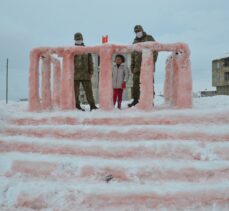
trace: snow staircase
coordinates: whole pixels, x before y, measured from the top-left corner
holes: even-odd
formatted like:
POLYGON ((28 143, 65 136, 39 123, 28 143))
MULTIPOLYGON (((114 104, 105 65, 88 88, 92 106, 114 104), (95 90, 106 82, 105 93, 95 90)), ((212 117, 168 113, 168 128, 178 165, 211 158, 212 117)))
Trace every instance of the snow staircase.
POLYGON ((222 113, 203 115, 198 114, 190 115, 181 111, 169 112, 141 113, 136 112, 134 116, 129 112, 122 110, 109 115, 100 111, 90 112, 77 112, 73 114, 61 113, 42 115, 38 113, 21 117, 15 117, 10 119, 0 138, 0 154, 1 176, 0 189, 4 190, 0 196, 0 210, 53 210, 57 211, 70 210, 194 210, 229 210, 229 116, 222 113))

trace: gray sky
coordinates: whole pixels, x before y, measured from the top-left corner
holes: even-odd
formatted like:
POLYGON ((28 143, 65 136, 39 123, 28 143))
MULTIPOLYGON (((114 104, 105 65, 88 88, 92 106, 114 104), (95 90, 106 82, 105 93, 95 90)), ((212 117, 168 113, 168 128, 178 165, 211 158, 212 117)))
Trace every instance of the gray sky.
MULTIPOLYGON (((73 38, 74 33, 79 31, 83 33, 86 45, 96 45, 101 44, 101 36, 109 34, 109 43, 114 43, 131 44, 134 38, 133 27, 137 24, 141 24, 147 33, 153 35, 156 40, 162 43, 184 42, 188 44, 191 50, 191 57, 194 82, 200 80, 206 79, 211 85, 211 60, 215 57, 220 56, 229 51, 229 0, 162 0, 158 1, 150 0, 143 0, 139 1, 129 0, 49 0, 0 0, 0 99, 5 99, 5 68, 6 58, 8 57, 10 61, 10 82, 9 99, 16 99, 27 97, 29 54, 30 49, 41 46, 55 46, 74 45, 73 38)), ((161 53, 157 62, 156 83, 162 83, 164 78, 164 64, 168 53, 161 53)))

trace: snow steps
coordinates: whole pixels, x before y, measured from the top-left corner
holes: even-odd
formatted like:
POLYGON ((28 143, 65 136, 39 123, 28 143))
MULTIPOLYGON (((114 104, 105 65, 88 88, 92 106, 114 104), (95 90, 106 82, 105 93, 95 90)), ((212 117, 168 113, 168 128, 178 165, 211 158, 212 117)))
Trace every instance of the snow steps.
POLYGON ((132 186, 126 183, 119 184, 114 182, 105 184, 101 183, 94 184, 88 183, 82 183, 78 185, 77 182, 62 182, 56 183, 56 181, 49 182, 41 181, 35 181, 31 182, 22 181, 18 182, 13 179, 9 179, 8 181, 13 184, 11 188, 18 189, 18 185, 20 188, 22 193, 18 195, 13 191, 8 189, 8 193, 11 191, 12 202, 15 197, 15 208, 23 210, 27 209, 32 210, 48 210, 51 206, 53 210, 78 210, 79 207, 82 210, 166 210, 212 210, 217 209, 226 211, 229 208, 227 204, 228 200, 227 196, 228 192, 227 188, 218 183, 208 187, 204 184, 188 183, 178 183, 174 185, 170 183, 157 184, 153 183, 132 186), (37 191, 34 195, 33 191, 37 191))
POLYGON ((200 115, 199 113, 194 115, 185 114, 185 113, 180 114, 178 112, 173 115, 169 113, 164 115, 165 114, 153 115, 144 115, 144 118, 142 118, 142 113, 137 116, 138 117, 129 115, 129 113, 122 113, 123 116, 107 117, 101 116, 103 117, 86 117, 82 118, 82 116, 78 118, 73 117, 69 115, 61 116, 55 116, 51 115, 43 116, 32 117, 29 115, 26 117, 16 117, 9 121, 13 124, 18 125, 61 125, 118 125, 127 125, 125 126, 134 125, 164 125, 187 124, 215 124, 217 121, 217 124, 229 124, 229 112, 225 113, 226 112, 219 112, 215 114, 204 114, 200 115))
POLYGON ((1 185, 0 206, 1 210, 119 210, 229 210, 229 141, 229 116, 222 113, 213 114, 208 116, 180 114, 164 116, 157 115, 153 116, 144 113, 133 117, 128 115, 109 117, 100 116, 91 117, 87 116, 78 118, 67 115, 33 116, 11 118, 0 137, 1 185))
POLYGON ((33 137, 50 137, 58 139, 68 139, 77 141, 78 140, 99 140, 122 141, 127 140, 131 141, 148 140, 194 140, 214 142, 219 141, 229 141, 229 134, 228 125, 220 125, 217 127, 224 131, 219 131, 221 132, 211 130, 215 128, 206 125, 202 126, 198 125, 192 128, 190 125, 185 128, 183 126, 177 131, 177 127, 169 126, 153 126, 149 125, 145 126, 138 126, 140 125, 130 127, 118 126, 111 127, 107 126, 89 126, 85 125, 75 126, 68 126, 69 128, 67 130, 66 125, 48 126, 12 126, 5 130, 5 134, 9 136, 22 135, 33 137), (200 127, 204 128, 201 132, 200 127))
POLYGON ((204 159, 229 159, 229 143, 225 142, 208 143, 208 144, 196 141, 173 141, 174 143, 170 141, 155 140, 155 142, 149 141, 130 142, 126 141, 113 143, 112 141, 92 141, 86 140, 87 144, 81 141, 58 139, 56 142, 54 139, 50 139, 51 144, 44 138, 33 138, 34 142, 28 141, 31 139, 21 136, 17 136, 12 138, 4 137, 0 138, 0 152, 6 152, 37 153, 44 154, 77 156, 88 157, 97 157, 107 159, 129 159, 127 158, 138 159, 142 158, 145 159, 156 159, 160 158, 171 159, 199 160, 204 159))
MULTIPOLYGON (((200 167, 197 163, 187 162, 179 163, 177 168, 171 168, 168 164, 174 166, 180 161, 172 162, 168 160, 163 162, 156 161, 150 166, 148 161, 147 164, 136 163, 136 166, 127 167, 119 163, 112 164, 113 162, 104 163, 104 165, 96 166, 89 159, 87 163, 81 163, 77 165, 69 163, 68 164, 57 162, 41 161, 37 160, 33 161, 29 160, 13 160, 10 169, 2 174, 7 177, 13 177, 18 175, 22 175, 26 178, 40 180, 44 179, 51 181, 72 181, 76 182, 83 181, 81 182, 89 181, 93 184, 93 181, 102 182, 106 181, 106 176, 112 175, 112 180, 118 182, 129 182, 145 184, 150 183, 153 181, 162 182, 168 182, 172 181, 183 182, 211 182, 228 181, 229 169, 221 165, 223 163, 217 162, 209 169, 210 161, 200 167)), ((132 165, 130 161, 128 165, 132 165)))

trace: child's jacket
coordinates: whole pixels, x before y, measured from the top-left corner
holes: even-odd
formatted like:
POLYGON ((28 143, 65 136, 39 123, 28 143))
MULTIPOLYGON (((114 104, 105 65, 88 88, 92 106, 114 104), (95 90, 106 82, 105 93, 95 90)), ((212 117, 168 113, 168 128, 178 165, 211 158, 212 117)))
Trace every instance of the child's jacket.
POLYGON ((113 65, 112 75, 113 87, 114 88, 122 88, 122 84, 123 82, 127 82, 127 81, 129 77, 129 70, 127 66, 123 63, 118 67, 117 64, 113 65))

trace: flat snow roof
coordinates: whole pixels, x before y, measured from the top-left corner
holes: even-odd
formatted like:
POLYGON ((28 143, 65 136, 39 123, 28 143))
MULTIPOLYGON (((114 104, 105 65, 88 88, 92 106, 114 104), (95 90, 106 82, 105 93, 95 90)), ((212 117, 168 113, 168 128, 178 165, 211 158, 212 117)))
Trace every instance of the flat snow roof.
POLYGON ((227 53, 226 53, 222 56, 217 57, 213 59, 213 61, 216 60, 220 60, 225 58, 229 58, 229 52, 227 53))

